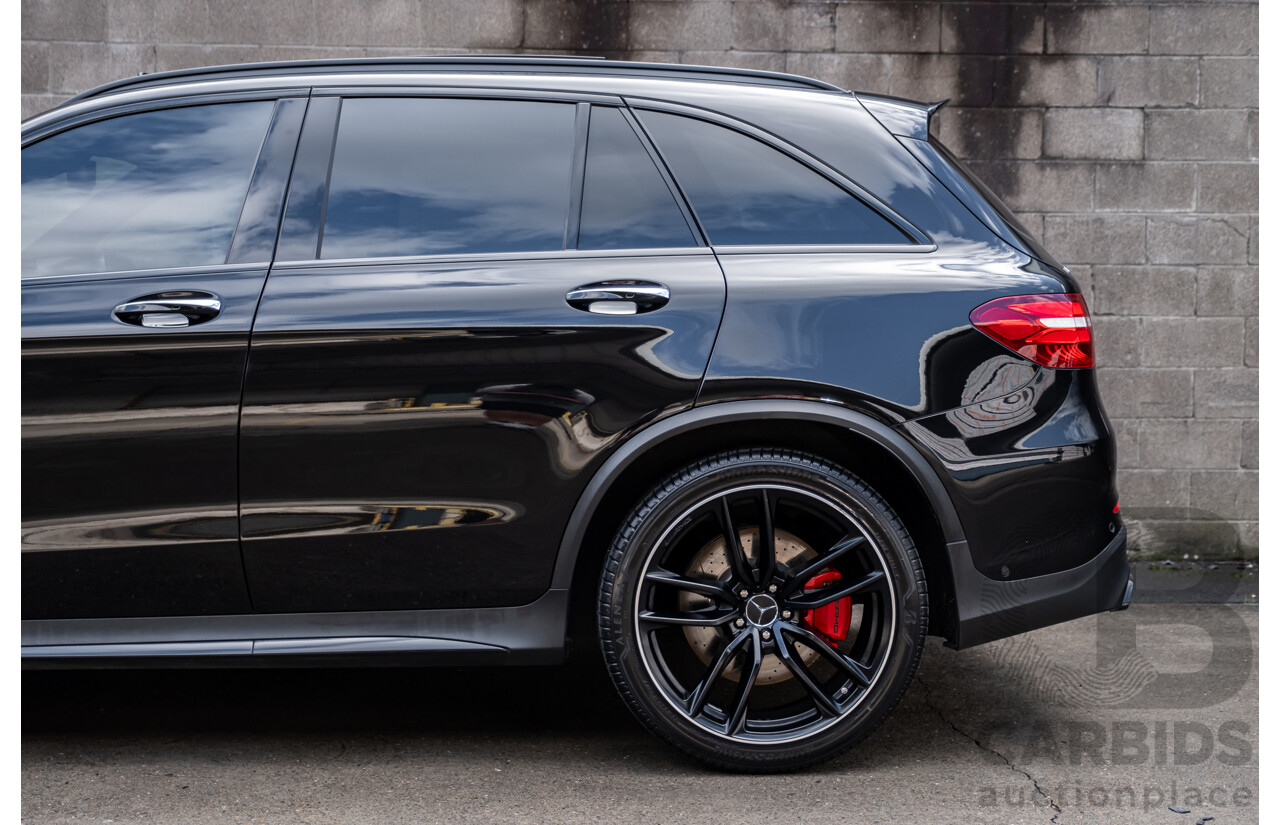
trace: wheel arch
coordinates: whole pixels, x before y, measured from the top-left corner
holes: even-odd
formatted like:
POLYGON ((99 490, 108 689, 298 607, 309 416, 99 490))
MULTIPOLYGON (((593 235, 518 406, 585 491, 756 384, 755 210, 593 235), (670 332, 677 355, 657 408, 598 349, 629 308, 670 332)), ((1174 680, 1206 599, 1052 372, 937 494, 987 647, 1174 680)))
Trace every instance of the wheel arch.
POLYGON ((924 566, 930 595, 930 634, 954 638, 957 622, 954 578, 946 544, 965 541, 958 517, 942 482, 920 453, 890 426, 859 412, 811 402, 784 400, 751 400, 702 406, 658 422, 632 437, 612 454, 591 479, 575 507, 561 541, 551 587, 570 590, 568 629, 573 638, 589 637, 594 631, 596 587, 603 559, 620 524, 638 500, 660 480, 689 462, 724 450, 752 446, 799 449, 833 461, 863 479, 887 500, 911 533, 924 566))

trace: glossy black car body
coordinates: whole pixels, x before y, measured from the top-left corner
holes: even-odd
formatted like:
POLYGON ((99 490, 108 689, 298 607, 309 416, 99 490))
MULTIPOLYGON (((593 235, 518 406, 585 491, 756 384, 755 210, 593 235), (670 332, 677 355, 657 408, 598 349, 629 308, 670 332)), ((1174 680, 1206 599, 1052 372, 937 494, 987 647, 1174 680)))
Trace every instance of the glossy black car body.
POLYGON ((79 126, 215 103, 243 104, 262 129, 225 258, 193 265, 135 266, 136 253, 92 271, 63 271, 23 253, 23 648, 27 664, 290 663, 408 654, 413 661, 547 663, 563 657, 572 617, 591 613, 605 551, 627 512, 662 478, 713 453, 758 446, 805 452, 852 471, 890 504, 910 531, 928 582, 928 629, 959 648, 1128 604, 1129 576, 1114 484, 1114 443, 1091 369, 1040 368, 972 327, 970 310, 1000 296, 1078 292, 1073 280, 927 138, 932 106, 842 91, 810 79, 743 71, 547 58, 443 58, 229 67, 136 78, 90 92, 24 124, 24 152, 79 126), (399 102, 421 100, 453 113, 460 101, 555 105, 569 183, 563 233, 536 249, 378 255, 324 255, 373 242, 358 225, 349 244, 334 226, 342 171, 341 112, 359 113, 394 133, 399 102), (657 125, 673 115, 728 129, 783 154, 879 214, 895 243, 718 243, 687 197, 657 125), (593 182, 583 185, 587 132, 605 118, 629 125, 674 199, 667 231, 680 245, 586 248, 593 182), (613 283, 662 286, 670 296, 629 315, 603 314, 573 292, 613 283), (176 312, 188 312, 188 326, 139 326, 176 312), (201 299, 220 302, 211 319, 190 315, 201 299))

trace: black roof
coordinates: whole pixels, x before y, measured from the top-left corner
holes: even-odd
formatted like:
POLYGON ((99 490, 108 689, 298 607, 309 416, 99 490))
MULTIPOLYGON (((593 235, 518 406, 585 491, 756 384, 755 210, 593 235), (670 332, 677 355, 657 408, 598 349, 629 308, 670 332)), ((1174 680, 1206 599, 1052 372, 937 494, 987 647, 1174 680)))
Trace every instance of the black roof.
POLYGON ((117 91, 168 85, 193 81, 312 74, 328 72, 475 72, 524 74, 533 72, 679 78, 845 92, 842 88, 815 79, 789 74, 733 68, 623 61, 573 56, 530 56, 452 55, 442 56, 368 58, 264 62, 185 69, 137 76, 104 84, 73 97, 67 103, 93 98, 117 91))

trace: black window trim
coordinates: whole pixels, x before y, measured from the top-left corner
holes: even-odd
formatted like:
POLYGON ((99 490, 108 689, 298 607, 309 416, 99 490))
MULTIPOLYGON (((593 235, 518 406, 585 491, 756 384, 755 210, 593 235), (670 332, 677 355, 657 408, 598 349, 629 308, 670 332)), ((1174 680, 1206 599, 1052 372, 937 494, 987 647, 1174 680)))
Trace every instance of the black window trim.
MULTIPOLYGON (((624 98, 629 108, 690 117, 723 127, 760 141, 798 162, 837 186, 891 223, 911 239, 911 243, 895 244, 811 244, 711 245, 717 254, 832 253, 836 252, 876 254, 905 252, 926 253, 936 251, 937 246, 927 234, 893 210, 880 199, 824 162, 773 134, 741 121, 704 108, 632 96, 624 98)), ((681 197, 696 220, 697 212, 682 193, 681 197)), ((656 151, 662 154, 645 130, 646 143, 654 144, 656 151)), ((643 131, 643 126, 636 117, 636 124, 643 131)), ((702 237, 709 242, 708 234, 701 232, 702 237)))
POLYGON ((300 259, 314 260, 318 257, 331 169, 342 98, 337 96, 313 93, 308 104, 286 190, 286 196, 273 261, 300 259))
POLYGON ((584 199, 586 158, 589 129, 592 105, 584 102, 577 102, 575 109, 574 134, 574 146, 572 152, 571 163, 569 200, 565 218, 565 229, 562 241, 562 250, 577 249, 580 235, 582 203, 584 199))
MULTIPOLYGON (((271 145, 273 138, 288 137, 288 119, 308 100, 310 89, 252 90, 155 98, 81 112, 73 116, 46 124, 22 137, 22 149, 80 126, 135 114, 226 103, 264 101, 275 101, 251 168, 249 182, 223 262, 215 264, 128 270, 111 270, 26 276, 19 278, 22 285, 160 277, 172 277, 185 272, 194 275, 232 273, 268 268, 271 263, 271 255, 251 260, 232 260, 232 256, 243 247, 242 233, 249 234, 257 228, 244 221, 246 205, 268 196, 265 184, 271 176, 280 174, 279 166, 292 167, 295 149, 284 145, 271 145), (276 157, 265 159, 268 148, 278 151, 276 157)), ((282 200, 278 206, 275 221, 284 205, 282 200)), ((270 245, 274 250, 278 232, 270 245)))
MULTIPOLYGON (((607 106, 617 109, 635 134, 667 187, 693 236, 695 242, 694 247, 710 247, 706 234, 662 157, 657 151, 652 141, 629 107, 623 104, 607 106)), ((644 250, 646 247, 622 248, 614 251, 644 250)), ((594 104, 592 108, 604 108, 605 104, 594 104)))
POLYGON ((269 263, 274 257, 288 184, 295 158, 302 125, 310 101, 305 96, 277 100, 255 163, 225 261, 228 265, 264 261, 269 263))

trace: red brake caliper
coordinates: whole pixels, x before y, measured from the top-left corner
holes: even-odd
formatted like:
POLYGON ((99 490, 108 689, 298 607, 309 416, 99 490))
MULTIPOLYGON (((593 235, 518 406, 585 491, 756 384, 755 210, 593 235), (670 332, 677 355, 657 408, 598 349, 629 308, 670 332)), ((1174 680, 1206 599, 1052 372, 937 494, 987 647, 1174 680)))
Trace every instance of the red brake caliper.
MULTIPOLYGON (((820 635, 826 638, 829 645, 835 648, 838 642, 846 639, 849 632, 852 598, 848 596, 814 610, 806 611, 802 621, 820 635)), ((832 586, 841 580, 840 571, 830 570, 816 575, 804 584, 804 589, 808 591, 832 586)))

